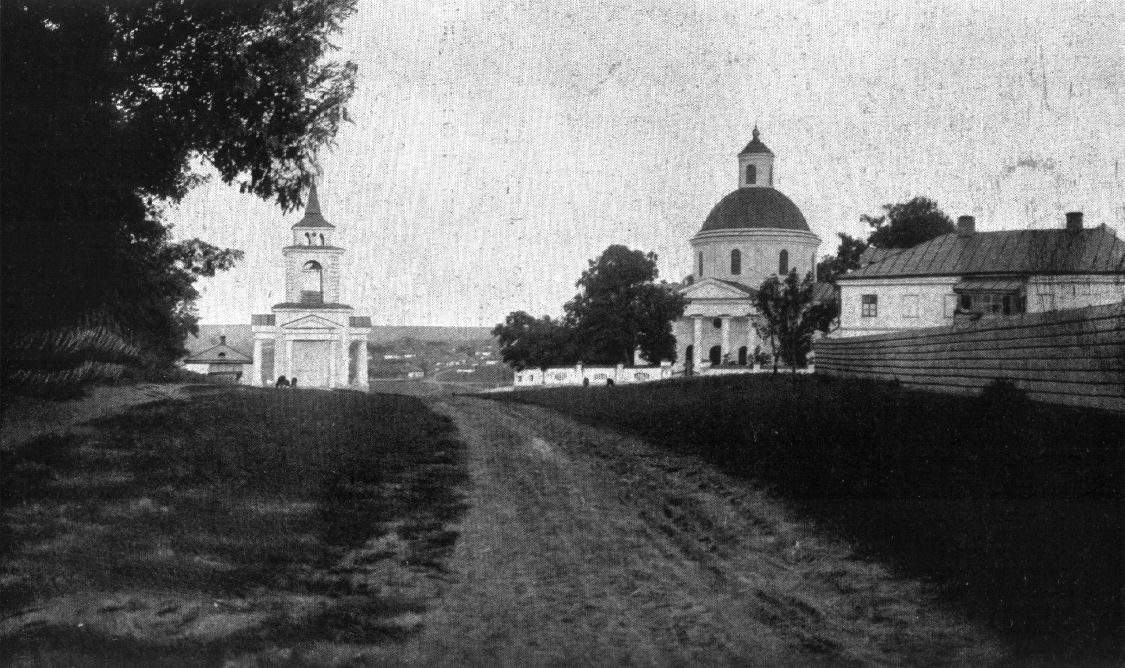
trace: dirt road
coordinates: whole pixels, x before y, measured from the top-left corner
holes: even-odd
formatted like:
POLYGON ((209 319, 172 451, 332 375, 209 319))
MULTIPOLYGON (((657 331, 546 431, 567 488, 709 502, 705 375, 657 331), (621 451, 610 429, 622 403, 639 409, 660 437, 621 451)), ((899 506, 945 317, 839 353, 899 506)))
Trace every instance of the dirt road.
POLYGON ((693 460, 669 455, 635 440, 581 426, 541 409, 470 398, 437 400, 434 406, 454 419, 471 451, 470 505, 450 566, 452 582, 424 619, 424 630, 394 653, 401 663, 425 665, 878 665, 989 664, 1002 652, 993 639, 940 609, 917 582, 894 577, 879 566, 856 558, 845 545, 833 544, 749 484, 724 476, 693 460))

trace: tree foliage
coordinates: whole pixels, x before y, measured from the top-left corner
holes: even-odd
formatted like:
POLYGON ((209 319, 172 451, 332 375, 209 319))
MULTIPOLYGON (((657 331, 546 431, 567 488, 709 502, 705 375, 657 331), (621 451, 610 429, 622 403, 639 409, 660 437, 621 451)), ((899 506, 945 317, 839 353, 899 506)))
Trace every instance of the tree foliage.
POLYGON ((657 281, 656 255, 618 245, 609 246, 597 259, 591 261, 576 284, 581 291, 564 306, 565 316, 560 322, 547 317, 537 319, 523 311, 513 312, 491 332, 499 341, 502 358, 516 369, 569 365, 578 362, 613 364, 632 364, 635 351, 639 350, 643 358, 651 363, 675 359, 675 340, 672 334, 672 322, 683 314, 685 301, 671 285, 657 281))
POLYGON ((213 165, 224 181, 291 210, 311 181, 316 150, 328 142, 345 119, 344 106, 354 87, 355 65, 325 61, 329 37, 353 10, 353 0, 295 0, 245 3, 202 0, 162 0, 144 3, 102 3, 41 0, 5 1, 0 19, 2 108, 0 139, 2 143, 0 219, 5 256, 3 266, 5 340, 15 330, 34 331, 97 318, 139 342, 146 351, 168 360, 181 352, 183 337, 195 328, 193 280, 227 268, 239 255, 196 240, 174 243, 158 212, 165 202, 177 200, 202 179, 190 167, 200 161, 213 165))
POLYGON ((952 233, 956 229, 950 217, 943 212, 934 201, 922 196, 895 204, 883 204, 882 215, 874 216, 863 214, 860 219, 872 229, 865 241, 839 232, 840 243, 834 256, 826 255, 818 264, 817 268, 819 280, 833 282, 839 275, 860 267, 860 257, 868 247, 883 249, 899 249, 912 247, 947 233, 952 233))
POLYGON ((867 240, 870 245, 883 249, 910 248, 941 235, 954 232, 955 227, 951 219, 938 207, 935 201, 919 196, 900 203, 883 205, 883 215, 877 216, 862 215, 861 219, 873 228, 867 240))
POLYGON ((785 359, 795 373, 797 366, 805 364, 808 353, 811 349, 813 336, 816 331, 826 332, 838 315, 839 307, 835 300, 815 300, 814 295, 816 284, 810 272, 803 280, 792 270, 782 281, 775 274, 767 278, 756 291, 754 298, 757 315, 754 322, 760 336, 770 342, 773 351, 774 373, 778 371, 778 357, 785 359))
POLYGON ((869 242, 853 237, 845 233, 837 233, 840 241, 835 255, 825 255, 817 265, 817 276, 819 280, 826 282, 834 282, 837 277, 860 266, 860 257, 869 246, 869 242))
POLYGON ((528 368, 536 368, 545 369, 552 366, 562 366, 575 364, 579 359, 572 330, 563 323, 546 316, 538 319, 523 311, 509 313, 504 322, 493 327, 492 334, 498 340, 502 360, 518 371, 528 368))
POLYGON ((580 291, 565 307, 566 321, 573 329, 584 360, 593 363, 632 364, 635 350, 650 363, 675 359, 675 340, 672 334, 672 322, 682 315, 685 305, 683 297, 669 284, 655 282, 658 277, 656 254, 630 249, 622 245, 611 245, 596 259, 591 261, 576 284, 580 291))

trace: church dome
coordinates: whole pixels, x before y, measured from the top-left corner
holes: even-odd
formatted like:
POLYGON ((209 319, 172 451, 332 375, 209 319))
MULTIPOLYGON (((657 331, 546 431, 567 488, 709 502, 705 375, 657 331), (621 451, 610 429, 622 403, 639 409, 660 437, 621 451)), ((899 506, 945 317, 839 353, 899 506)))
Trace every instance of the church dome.
POLYGON ((797 206, 786 196, 773 188, 759 187, 744 187, 734 191, 726 196, 715 206, 707 217, 700 232, 734 229, 776 229, 810 231, 805 218, 797 206))

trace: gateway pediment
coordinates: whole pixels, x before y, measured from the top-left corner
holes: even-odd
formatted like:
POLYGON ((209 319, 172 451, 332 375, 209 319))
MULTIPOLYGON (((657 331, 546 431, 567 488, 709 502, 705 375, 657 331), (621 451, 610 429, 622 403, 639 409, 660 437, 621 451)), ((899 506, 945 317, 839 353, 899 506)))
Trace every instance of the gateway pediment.
POLYGON ((314 315, 308 315, 280 325, 285 329, 333 329, 341 327, 341 324, 333 322, 322 317, 314 315))
POLYGON ((713 279, 705 279, 683 289, 681 294, 689 300, 714 299, 746 299, 750 297, 750 293, 734 285, 713 279))

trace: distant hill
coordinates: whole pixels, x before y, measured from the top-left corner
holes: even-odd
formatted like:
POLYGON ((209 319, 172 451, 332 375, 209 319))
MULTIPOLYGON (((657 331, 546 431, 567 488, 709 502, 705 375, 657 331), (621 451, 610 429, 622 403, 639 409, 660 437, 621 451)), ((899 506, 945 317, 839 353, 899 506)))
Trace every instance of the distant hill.
MULTIPOLYGON (((391 343, 406 337, 421 341, 444 341, 452 343, 491 341, 490 327, 399 326, 375 326, 369 337, 371 343, 391 343)), ((253 346, 253 332, 250 324, 227 324, 223 325, 199 325, 199 337, 189 337, 185 344, 191 354, 198 353, 220 343, 220 336, 226 336, 228 345, 247 354, 252 354, 253 346)))

